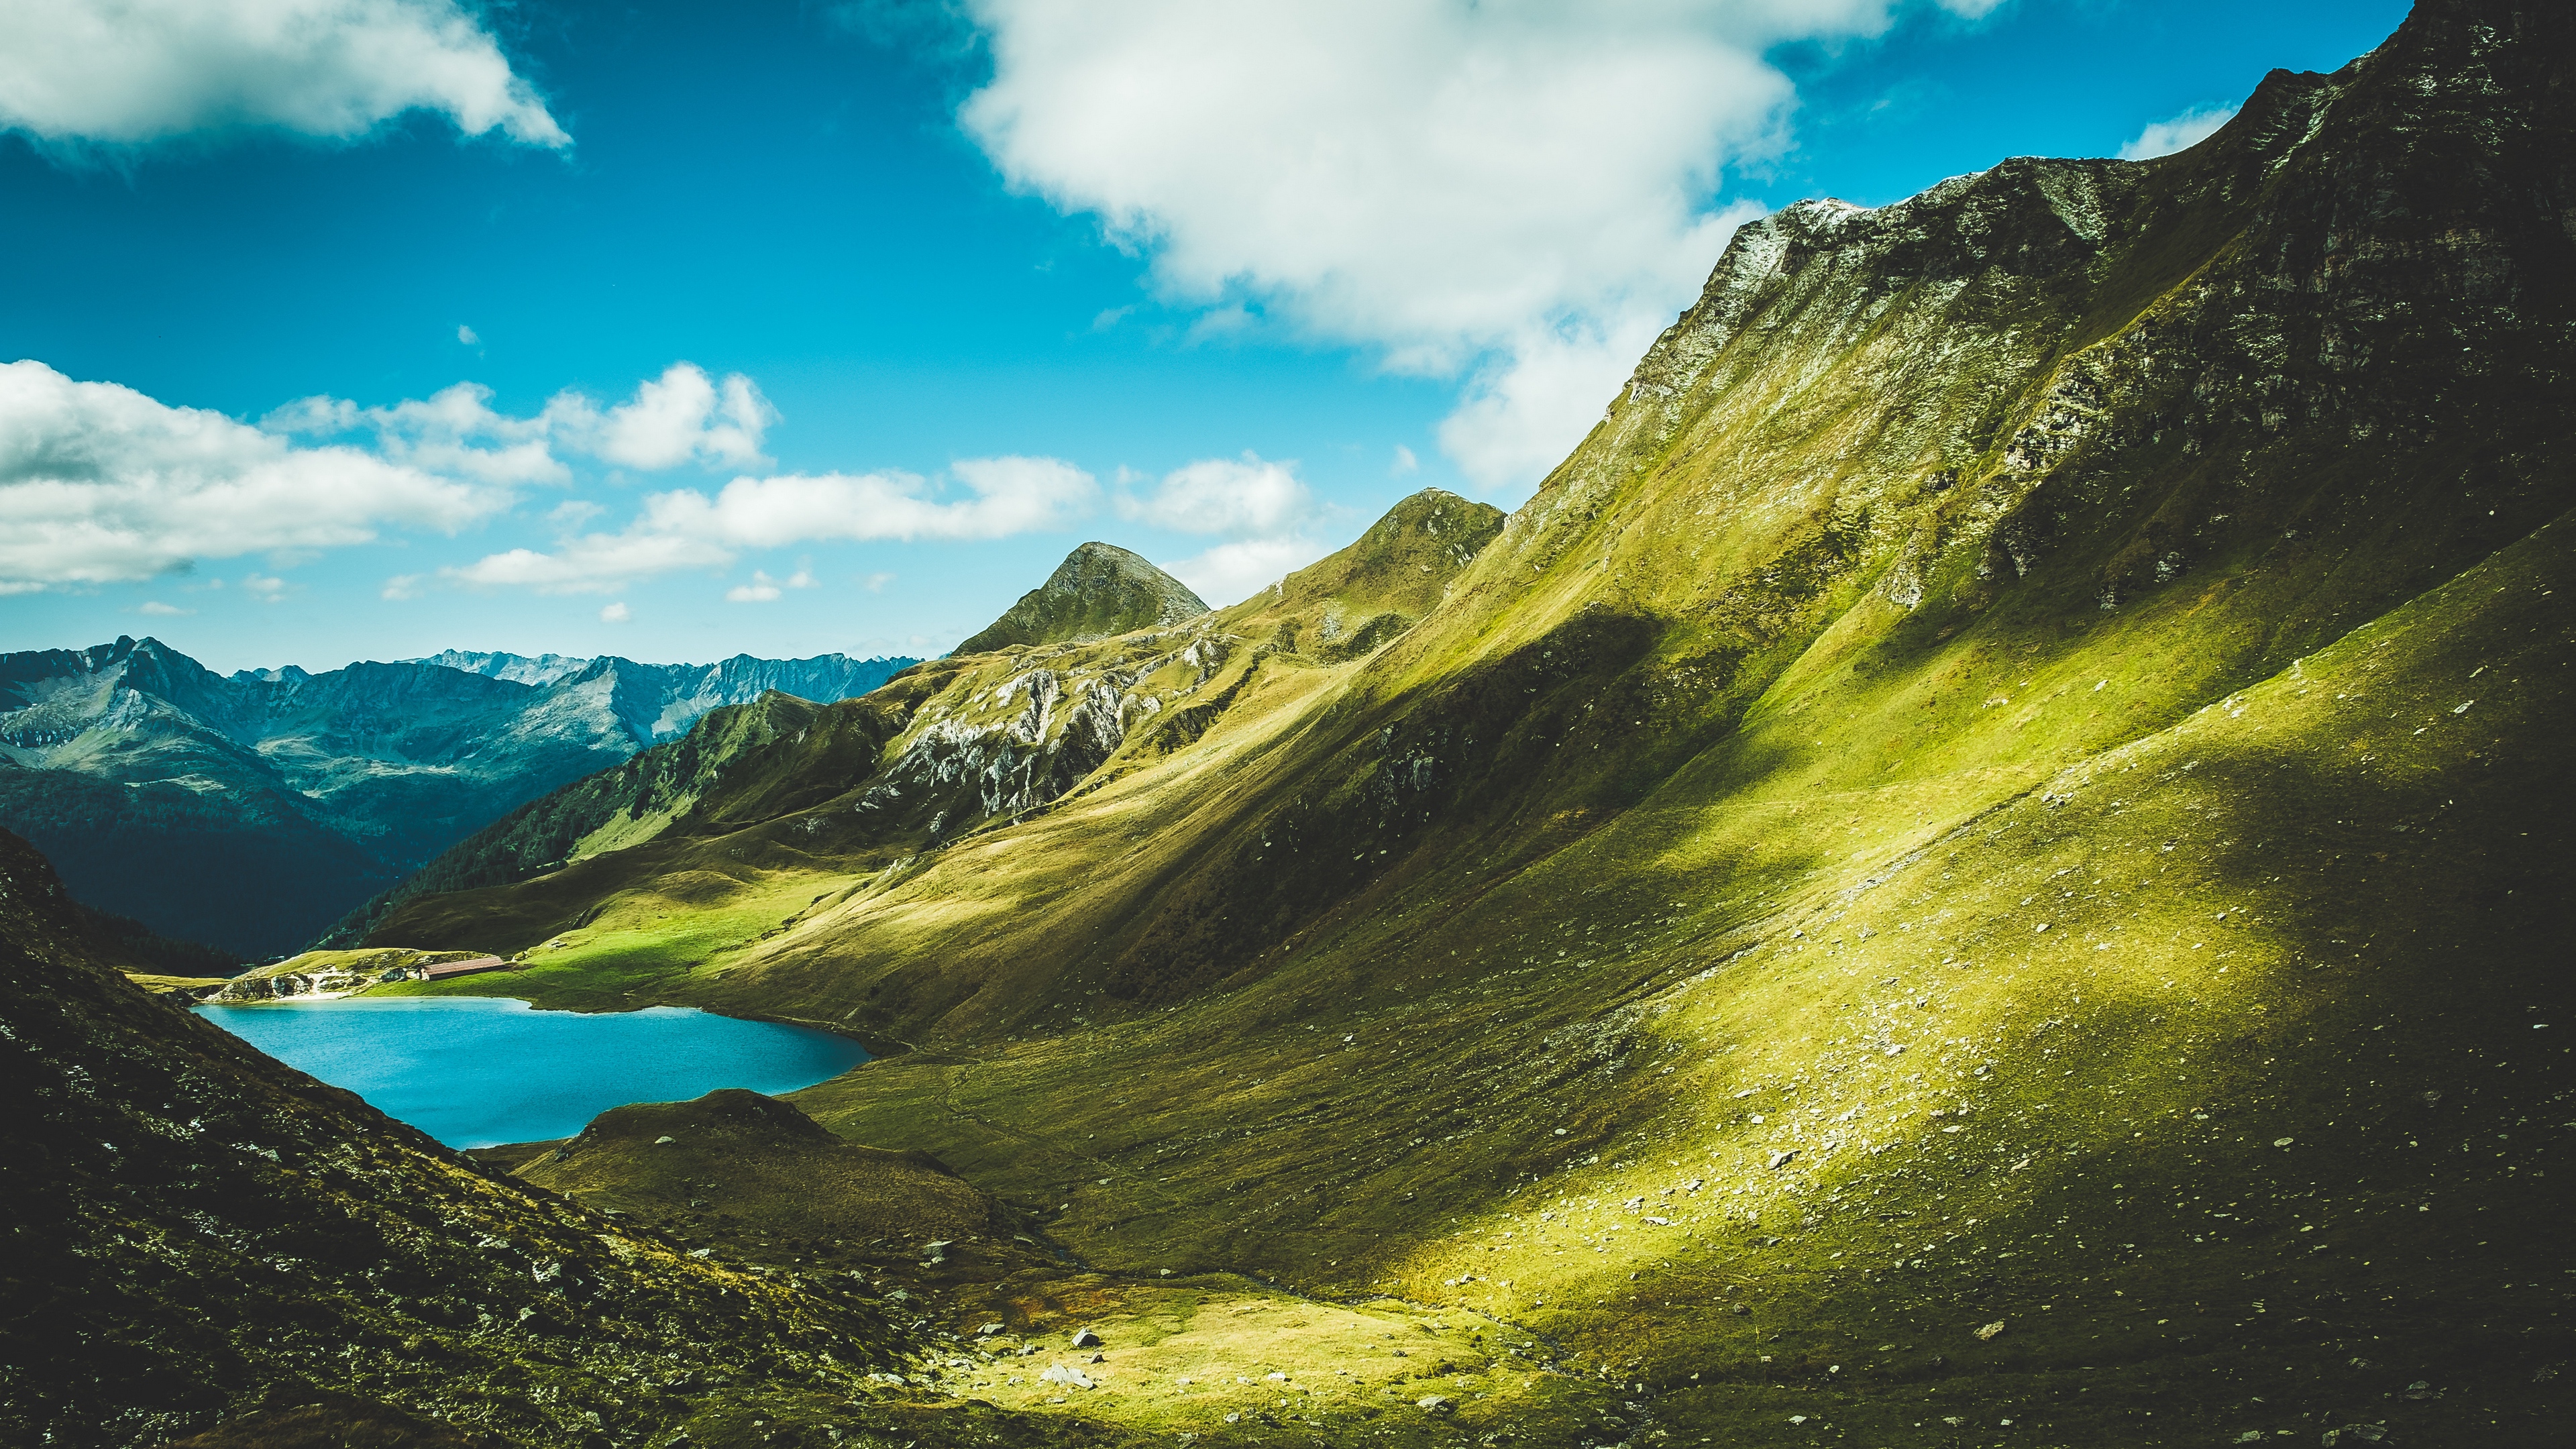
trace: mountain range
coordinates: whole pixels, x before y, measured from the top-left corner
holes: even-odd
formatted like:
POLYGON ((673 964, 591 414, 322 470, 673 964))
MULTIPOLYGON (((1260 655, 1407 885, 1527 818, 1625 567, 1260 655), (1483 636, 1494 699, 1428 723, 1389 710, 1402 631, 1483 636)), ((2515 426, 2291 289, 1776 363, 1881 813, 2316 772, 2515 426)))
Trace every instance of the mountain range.
POLYGON ((586 660, 489 654, 354 665, 318 674, 292 667, 219 675, 154 639, 122 639, 95 648, 0 655, 0 822, 45 850, 84 902, 140 920, 159 933, 259 957, 293 949, 452 842, 534 796, 680 734, 708 710, 780 689, 824 700, 863 694, 912 661, 826 655, 790 662, 738 656, 714 665, 645 665, 611 656, 586 660))
MULTIPOLYGON (((532 1340, 533 1375, 651 1443, 719 1386, 740 1419, 690 1419, 690 1443, 865 1443, 899 1402, 925 1442, 1927 1446, 2561 1443, 2570 1410, 2565 1242, 2576 783, 2576 62, 2576 14, 2524 0, 2423 0, 2386 44, 2332 75, 2273 72, 2208 141, 2148 162, 2019 158, 1875 210, 1812 200, 1747 225, 1576 451, 1510 515, 1432 490, 1403 500, 1354 544, 1235 607, 1187 616, 1114 556, 1080 551, 1002 636, 834 704, 759 695, 461 839, 383 901, 369 944, 510 954, 522 969, 375 992, 507 995, 588 1011, 673 1003, 854 1033, 875 1060, 776 1104, 725 1098, 606 1114, 578 1138, 495 1153, 495 1208, 576 1192, 767 1286, 838 1281, 859 1249, 920 1336, 869 1339, 879 1361, 916 1354, 884 1399, 816 1405, 825 1365, 679 1385, 619 1358, 639 1407, 583 1378, 573 1345, 532 1340), (833 1185, 847 1158, 808 1124, 971 1186, 958 1242, 833 1185)), ((64 1087, 44 1149, 88 1166, 52 1214, 110 1221, 109 1097, 64 1087)), ((588 1443, 586 1422, 465 1416, 438 1380, 372 1373, 365 1403, 548 1445, 588 1443)), ((91 1325, 136 1382, 193 1363, 154 1302, 100 1295, 91 1325)), ((178 1283, 152 1243, 91 1230, 56 1277, 178 1283)), ((174 1316, 220 1326, 279 1379, 266 1311, 224 1303, 174 1316)), ((15 1024, 113 989, 83 976, 6 1002, 15 1024)), ((67 1372, 46 1424, 101 1422, 67 1372)), ((345 1275, 309 1312, 340 1323, 365 1291, 345 1275)), ((426 1302, 456 1297, 452 1265, 415 1273, 426 1302)), ((424 1254, 458 1238, 422 1217, 403 1240, 424 1254)), ((287 1203, 271 1223, 339 1223, 339 1210, 287 1203)), ((194 1423, 257 1407, 206 1389, 194 1423)))

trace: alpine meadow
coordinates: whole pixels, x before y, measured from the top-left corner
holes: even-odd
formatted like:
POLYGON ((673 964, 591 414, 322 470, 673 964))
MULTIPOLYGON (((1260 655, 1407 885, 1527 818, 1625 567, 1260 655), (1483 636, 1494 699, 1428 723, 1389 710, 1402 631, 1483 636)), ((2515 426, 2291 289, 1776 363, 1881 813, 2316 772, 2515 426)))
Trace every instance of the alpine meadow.
MULTIPOLYGON (((431 817, 411 766, 347 765, 333 789, 394 801, 361 833, 297 794, 289 753, 171 729, 248 780, 339 873, 296 900, 305 953, 240 978, 161 965, 13 836, 0 869, 9 1256, 0 1438, 32 1445, 1025 1446, 1756 1446, 2557 1445, 2570 1434, 2576 916, 2576 11, 2531 0, 2422 0, 2385 44, 2329 75, 2275 70, 2206 141, 2148 161, 2017 158, 1877 209, 1809 199, 1747 222, 1587 435, 1516 510, 1423 487, 1337 550, 1222 608, 1135 551, 1094 543, 941 658, 767 665, 783 688, 655 685, 696 708, 546 734, 517 755, 462 734, 421 778, 464 770, 477 793, 431 817), (579 1013, 673 1006, 854 1036, 872 1059, 801 1091, 619 1106, 568 1138, 456 1151, 190 1017, 187 983, 227 996, 508 997, 579 1013), (393 965, 491 958, 499 968, 430 979, 393 965)), ((483 669, 437 686, 497 720, 561 713, 642 668, 606 658, 533 683, 483 669)), ((8 758, 6 798, 44 799, 33 761, 8 758)), ((116 668, 177 665, 121 640, 116 668)), ((96 902, 182 935, 127 895, 96 902)))

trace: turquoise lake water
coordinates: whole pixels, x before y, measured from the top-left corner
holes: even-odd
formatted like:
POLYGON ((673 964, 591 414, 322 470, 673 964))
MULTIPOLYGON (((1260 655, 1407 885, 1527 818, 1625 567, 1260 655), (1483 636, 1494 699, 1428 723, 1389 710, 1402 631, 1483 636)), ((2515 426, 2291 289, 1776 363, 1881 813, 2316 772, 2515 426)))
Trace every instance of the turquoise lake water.
POLYGON ((631 1102, 687 1100, 727 1086, 774 1094, 814 1085, 868 1059, 856 1042, 819 1030, 727 1018, 688 1008, 660 1007, 607 1015, 535 1010, 524 1000, 484 997, 361 999, 198 1008, 213 1022, 310 1076, 357 1093, 380 1110, 457 1149, 576 1135, 597 1113, 631 1102))

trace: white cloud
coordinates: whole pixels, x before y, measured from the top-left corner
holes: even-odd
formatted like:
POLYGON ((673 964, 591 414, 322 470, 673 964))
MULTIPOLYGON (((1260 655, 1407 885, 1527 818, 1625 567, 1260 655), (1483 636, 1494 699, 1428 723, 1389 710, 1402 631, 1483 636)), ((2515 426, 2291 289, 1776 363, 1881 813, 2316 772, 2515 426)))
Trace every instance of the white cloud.
POLYGON ((668 469, 693 460, 712 465, 746 465, 764 461, 760 449, 763 433, 778 415, 750 379, 739 373, 728 375, 719 386, 694 364, 676 363, 660 379, 640 384, 635 399, 611 409, 597 424, 589 449, 605 460, 646 470, 668 469))
POLYGON ((244 578, 241 585, 245 591, 263 603, 276 604, 290 592, 290 587, 282 577, 264 576, 254 573, 244 578))
POLYGON ((477 16, 452 0, 8 0, 0 5, 0 124, 48 141, 135 144, 240 127, 273 127, 317 137, 349 140, 410 109, 440 112, 470 136, 498 130, 520 143, 559 148, 571 142, 531 86, 515 72, 477 16))
POLYGON ((612 624, 621 624, 631 621, 632 613, 628 604, 622 601, 617 601, 604 606, 599 612, 599 618, 602 622, 612 624))
POLYGON ((2123 160, 2145 160, 2189 149, 2214 133, 2237 114, 2238 106, 2228 104, 2199 107, 2146 126, 2139 135, 2121 147, 2117 154, 2123 160))
POLYGON ((775 580, 763 570, 755 570, 752 582, 729 589, 724 597, 731 602, 770 602, 782 597, 782 589, 801 589, 814 587, 814 581, 809 571, 801 569, 785 580, 775 580))
POLYGON ((420 586, 423 576, 419 574, 403 574, 389 577, 380 589, 380 598, 390 601, 401 601, 420 597, 420 586))
POLYGON ((733 563, 734 551, 708 539, 631 529, 618 534, 592 533, 565 540, 552 554, 522 547, 487 556, 469 565, 439 571, 449 581, 476 587, 528 587, 543 593, 561 594, 617 592, 634 580, 687 569, 720 569, 733 563))
POLYGON ((864 587, 871 593, 882 593, 887 586, 897 580, 898 575, 891 572, 876 572, 866 576, 862 582, 864 587))
POLYGON ((137 612, 148 616, 163 617, 176 617, 193 615, 196 611, 177 607, 157 601, 148 600, 138 606, 137 612))
POLYGON ((307 397, 272 411, 260 425, 272 432, 330 437, 369 432, 381 456, 426 468, 507 483, 564 482, 571 476, 558 454, 584 455, 640 470, 663 470, 695 461, 709 467, 760 463, 762 435, 778 415, 750 378, 738 373, 715 380, 695 364, 679 361, 657 378, 642 381, 629 401, 606 408, 576 389, 559 392, 535 415, 517 418, 490 407, 491 388, 463 381, 422 399, 371 408, 328 396, 307 397))
POLYGON ((345 446, 305 447, 212 411, 169 406, 119 384, 74 381, 38 361, 0 364, 0 584, 24 588, 143 579, 185 567, 195 560, 368 543, 389 525, 454 532, 508 506, 506 489, 458 481, 345 446))
POLYGON ((1389 477, 1403 477, 1417 472, 1419 468, 1419 460, 1409 446, 1397 444, 1394 448, 1389 471, 1389 477))
POLYGON ((478 334, 470 326, 461 324, 457 329, 456 337, 460 344, 468 346, 479 346, 481 341, 478 334))
POLYGON ((1287 574, 1326 555, 1331 549, 1304 536, 1240 540, 1218 545, 1198 555, 1163 567, 1213 606, 1222 607, 1249 597, 1287 574))
MULTIPOLYGON (((989 538, 1062 527, 1088 511, 1099 495, 1095 478, 1065 462, 1049 458, 1005 457, 956 461, 948 471, 972 496, 940 501, 929 480, 903 472, 737 477, 712 498, 691 488, 650 495, 638 517, 619 533, 596 532, 566 539, 551 553, 521 547, 440 572, 451 581, 470 586, 527 587, 550 593, 612 592, 637 579, 680 570, 729 566, 741 549, 778 547, 801 542, 989 538)), ((800 569, 787 586, 811 587, 811 571, 800 569)), ((771 587, 764 574, 752 587, 771 587)))
POLYGON ((1116 500, 1120 516, 1171 531, 1194 533, 1273 534, 1306 521, 1313 503, 1306 487, 1295 477, 1295 462, 1266 462, 1248 449, 1239 460, 1211 459, 1194 461, 1166 475, 1153 493, 1142 498, 1123 493, 1116 500))
MULTIPOLYGON (((1200 0, 966 0, 988 39, 994 74, 960 109, 960 123, 1010 182, 1070 212, 1094 212, 1117 241, 1147 254, 1166 298, 1211 308, 1203 327, 1250 319, 1247 302, 1315 338, 1370 347, 1392 369, 1438 375, 1477 370, 1476 425, 1509 435, 1499 444, 1453 429, 1443 439, 1469 476, 1487 487, 1524 487, 1577 440, 1636 359, 1605 344, 1652 333, 1695 296, 1742 212, 1715 200, 1722 168, 1780 152, 1795 90, 1762 52, 1790 39, 1876 36, 1907 0, 1749 0, 1711 5, 1619 0, 1572 6, 1529 0, 1313 0, 1291 5, 1212 5, 1200 0), (1548 344, 1561 335, 1598 341, 1573 350, 1548 344)), ((1997 0, 1947 0, 1954 13, 1981 15, 1997 0)))
POLYGON ((933 497, 927 480, 905 472, 738 477, 711 499, 693 490, 680 490, 648 498, 644 524, 654 531, 714 539, 742 547, 774 547, 803 541, 850 540, 986 539, 1062 527, 1088 511, 1099 495, 1095 478, 1070 464, 1051 458, 1007 457, 955 462, 948 471, 973 496, 941 502, 933 497))

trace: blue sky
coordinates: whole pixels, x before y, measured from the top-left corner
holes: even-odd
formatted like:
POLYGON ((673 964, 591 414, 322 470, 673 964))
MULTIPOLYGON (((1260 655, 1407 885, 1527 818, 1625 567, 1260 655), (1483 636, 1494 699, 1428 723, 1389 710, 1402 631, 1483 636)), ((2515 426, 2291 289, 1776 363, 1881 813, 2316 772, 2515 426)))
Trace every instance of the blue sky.
POLYGON ((15 278, 0 315, 0 649, 70 647, 150 632, 219 668, 401 657, 452 647, 699 660, 730 654, 937 653, 989 619, 1086 537, 1136 547, 1223 603, 1351 538, 1398 496, 1428 484, 1513 506, 1606 402, 1646 338, 1692 297, 1735 221, 1813 194, 1878 205, 2014 154, 2104 155, 2190 139, 2274 67, 2331 70, 2379 42, 2406 7, 2374 0, 2251 6, 2190 0, 1759 0, 1713 5, 1320 0, 1293 8, 1153 0, 468 7, 438 0, 149 0, 124 7, 115 45, 46 18, 0 20, 0 123, 0 255, 15 278), (282 6, 314 21, 296 42, 259 26, 282 6))

